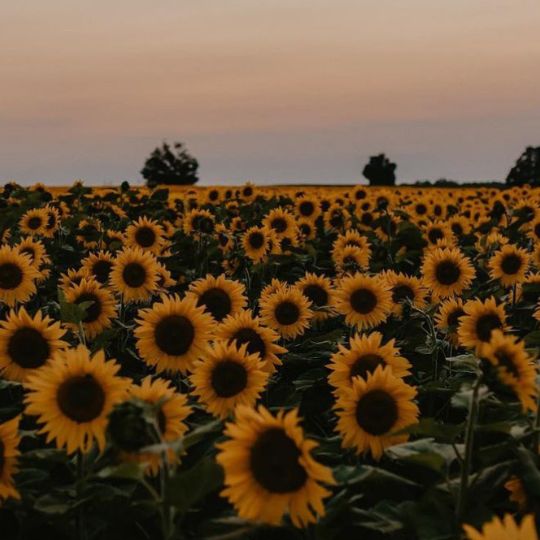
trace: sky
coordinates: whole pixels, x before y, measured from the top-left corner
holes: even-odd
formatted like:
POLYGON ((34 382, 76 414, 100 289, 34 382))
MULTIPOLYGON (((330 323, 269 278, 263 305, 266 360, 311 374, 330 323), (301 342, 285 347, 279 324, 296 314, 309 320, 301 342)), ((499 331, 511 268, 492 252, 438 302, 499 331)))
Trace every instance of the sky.
POLYGON ((540 0, 92 0, 19 0, 0 2, 0 182, 67 184, 80 177, 89 184, 108 185, 127 180, 141 183, 140 170, 148 154, 163 141, 184 141, 199 161, 201 184, 310 182, 315 183, 361 183, 362 170, 370 155, 385 152, 397 165, 398 181, 446 178, 464 181, 502 179, 527 145, 540 145, 540 0))

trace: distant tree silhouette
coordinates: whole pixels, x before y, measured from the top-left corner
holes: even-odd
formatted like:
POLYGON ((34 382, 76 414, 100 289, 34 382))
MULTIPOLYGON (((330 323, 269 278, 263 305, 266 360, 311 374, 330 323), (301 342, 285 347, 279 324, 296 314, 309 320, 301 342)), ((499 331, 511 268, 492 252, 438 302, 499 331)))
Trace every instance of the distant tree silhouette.
POLYGON ((375 156, 371 156, 368 163, 363 170, 363 174, 369 181, 370 185, 395 185, 395 176, 396 164, 391 162, 383 153, 375 156))
POLYGON ((145 162, 141 174, 149 186, 154 186, 162 184, 169 185, 190 185, 194 184, 198 181, 198 177, 197 173, 199 165, 198 161, 188 153, 186 146, 181 142, 175 142, 172 149, 169 144, 163 143, 161 147, 156 148, 145 162))
POLYGON ((510 171, 506 179, 506 183, 510 185, 522 185, 527 183, 533 185, 540 185, 540 147, 535 147, 529 146, 522 154, 510 171))

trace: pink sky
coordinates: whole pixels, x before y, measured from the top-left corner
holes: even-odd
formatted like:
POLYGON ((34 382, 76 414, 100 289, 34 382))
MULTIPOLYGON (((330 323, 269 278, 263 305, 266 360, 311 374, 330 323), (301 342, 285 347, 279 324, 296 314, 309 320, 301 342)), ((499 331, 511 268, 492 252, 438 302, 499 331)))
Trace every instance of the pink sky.
POLYGON ((386 151, 397 164, 401 181, 443 177, 466 180, 502 178, 527 144, 540 145, 540 2, 536 0, 349 0, 115 0, 87 2, 60 0, 21 0, 0 6, 0 181, 67 183, 78 177, 95 184, 141 179, 138 173, 147 154, 164 139, 185 141, 201 163, 200 174, 203 183, 311 181, 353 182, 360 180, 362 167, 370 154, 386 151))

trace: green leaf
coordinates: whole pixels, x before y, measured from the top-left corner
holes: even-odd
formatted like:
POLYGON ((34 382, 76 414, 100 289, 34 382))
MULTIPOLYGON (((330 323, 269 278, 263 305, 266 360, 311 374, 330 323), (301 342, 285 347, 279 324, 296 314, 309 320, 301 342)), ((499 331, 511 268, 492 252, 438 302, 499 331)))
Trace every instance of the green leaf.
POLYGON ((123 463, 116 466, 110 466, 103 469, 96 475, 100 478, 119 478, 138 481, 144 479, 144 465, 137 463, 123 463))
POLYGON ((168 503, 173 506, 182 514, 186 512, 207 495, 212 492, 217 490, 223 485, 223 469, 210 457, 206 457, 201 460, 193 467, 185 471, 180 471, 173 477, 169 481, 166 487, 165 497, 168 503))

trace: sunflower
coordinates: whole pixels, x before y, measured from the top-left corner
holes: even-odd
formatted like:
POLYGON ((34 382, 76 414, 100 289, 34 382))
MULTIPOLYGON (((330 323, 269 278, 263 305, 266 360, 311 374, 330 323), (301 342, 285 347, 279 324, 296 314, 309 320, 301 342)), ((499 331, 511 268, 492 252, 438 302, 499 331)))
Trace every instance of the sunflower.
POLYGON ((5 303, 12 308, 17 302, 25 304, 36 291, 36 286, 35 281, 40 275, 33 265, 32 261, 28 255, 22 254, 15 248, 8 246, 2 246, 0 249, 0 304, 5 303))
POLYGON ((243 234, 241 242, 246 256, 256 263, 261 261, 267 253, 269 246, 269 238, 268 231, 263 227, 254 227, 256 226, 248 228, 244 234, 243 234))
POLYGON ((22 233, 30 235, 43 235, 48 219, 47 211, 43 207, 38 209, 33 209, 29 210, 20 218, 19 227, 22 233))
POLYGON ((465 313, 463 308, 464 306, 461 298, 449 298, 441 303, 437 312, 434 317, 437 328, 446 334, 447 338, 451 344, 456 346, 459 344, 457 331, 460 320, 465 313))
POLYGON ((186 235, 194 235, 197 239, 203 234, 214 234, 215 226, 214 216, 207 210, 192 209, 185 215, 183 223, 183 230, 186 235))
POLYGON ((512 476, 504 485, 505 489, 509 492, 509 497, 508 497, 510 501, 515 503, 522 514, 526 509, 528 505, 528 499, 527 494, 522 481, 518 476, 512 476))
MULTIPOLYGON (((159 378, 152 380, 151 375, 143 379, 139 385, 132 385, 129 390, 130 396, 158 407, 157 414, 157 422, 161 439, 165 442, 173 442, 181 438, 189 430, 185 420, 191 413, 191 409, 188 404, 186 395, 176 392, 169 381, 159 378)), ((149 473, 153 475, 157 474, 161 465, 162 457, 156 453, 142 452, 141 453, 124 456, 128 461, 133 461, 147 463, 149 473)), ((168 462, 178 462, 178 455, 170 448, 167 455, 168 462)))
POLYGON ((300 218, 307 219, 314 222, 321 213, 318 199, 315 197, 303 195, 296 199, 295 206, 297 212, 300 218))
POLYGON ((348 211, 337 204, 333 203, 330 207, 323 215, 324 226, 326 231, 341 232, 349 228, 351 224, 351 219, 350 214, 348 211))
POLYGON ((443 243, 446 245, 453 243, 453 234, 448 224, 439 220, 434 222, 430 222, 424 229, 424 235, 429 245, 433 246, 437 246, 443 243))
POLYGON ((225 418, 240 404, 253 407, 267 383, 269 373, 264 371, 264 365, 258 354, 248 354, 247 349, 247 343, 238 347, 236 343, 216 342, 212 348, 207 351, 202 360, 196 362, 190 380, 194 388, 192 392, 204 405, 208 412, 221 418, 225 418))
POLYGON ((417 393, 415 388, 406 384, 402 379, 393 375, 390 367, 378 366, 373 373, 368 373, 366 379, 359 377, 353 377, 351 388, 342 387, 336 405, 338 419, 337 430, 342 437, 342 446, 346 448, 354 448, 358 454, 365 454, 370 452, 375 460, 379 460, 382 456, 385 449, 396 444, 402 443, 408 440, 408 434, 394 435, 394 433, 416 423, 418 419, 419 409, 413 400, 417 393))
POLYGON ((307 272, 304 276, 294 284, 311 303, 311 308, 313 311, 313 321, 320 321, 328 319, 333 313, 333 307, 335 300, 335 295, 331 280, 325 276, 307 272))
POLYGON ((447 223, 455 239, 458 240, 463 236, 469 234, 471 227, 470 223, 465 217, 460 215, 456 215, 449 219, 447 223))
POLYGON ((312 312, 310 308, 311 302, 300 292, 298 288, 285 285, 280 285, 276 291, 263 297, 262 295, 259 303, 261 319, 263 323, 279 332, 282 337, 289 339, 293 339, 303 334, 308 327, 312 316, 312 312))
POLYGON ((20 417, 17 417, 0 424, 0 501, 10 498, 16 499, 20 499, 20 495, 16 489, 13 477, 17 470, 17 460, 20 453, 18 448, 20 443, 19 428, 20 417))
POLYGON ((208 273, 205 278, 201 278, 191 283, 188 294, 192 294, 196 298, 197 306, 203 307, 205 311, 211 315, 217 322, 220 322, 229 315, 234 315, 244 308, 247 302, 244 285, 234 280, 230 280, 221 275, 216 278, 208 273))
POLYGON ((82 260, 82 267, 88 274, 90 276, 102 285, 109 285, 109 279, 113 264, 114 259, 111 253, 104 251, 100 251, 98 252, 89 254, 86 258, 82 260))
POLYGON ((491 278, 499 280, 504 287, 509 287, 524 281, 528 269, 529 261, 529 255, 526 250, 513 245, 505 245, 492 256, 488 263, 491 278))
POLYGON ((165 241, 163 228, 155 221, 141 216, 139 219, 127 227, 125 233, 126 240, 128 247, 138 248, 144 251, 148 251, 156 255, 159 255, 165 241))
POLYGON ((302 241, 312 240, 316 239, 317 235, 317 231, 316 226, 313 221, 304 218, 300 218, 297 223, 298 227, 299 236, 302 241))
POLYGON ((22 382, 36 369, 50 362, 57 352, 65 348, 67 344, 61 339, 65 332, 61 325, 39 311, 32 318, 23 307, 17 311, 13 310, 9 312, 5 321, 0 321, 0 369, 3 377, 7 379, 22 382))
POLYGON ((205 351, 208 345, 215 323, 210 315, 206 313, 203 308, 196 305, 196 299, 192 296, 187 296, 181 300, 177 295, 170 297, 163 296, 161 301, 153 304, 151 308, 144 309, 139 311, 139 317, 136 321, 137 327, 134 332, 137 349, 143 360, 150 366, 154 366, 158 372, 164 371, 185 373, 192 370, 193 364, 205 351))
POLYGON ((289 212, 280 207, 278 207, 270 211, 263 219, 263 225, 274 231, 278 238, 295 236, 297 232, 297 225, 294 216, 289 212))
POLYGON ((508 329, 506 323, 506 315, 503 305, 497 303, 495 298, 491 297, 484 301, 478 299, 469 301, 464 305, 463 309, 465 313, 460 319, 458 330, 458 337, 461 345, 472 349, 477 348, 490 341, 493 330, 499 329, 504 332, 508 329))
POLYGON ((223 467, 225 474, 225 488, 222 493, 232 504, 241 518, 276 525, 280 524, 287 511, 293 524, 299 528, 316 521, 317 517, 324 515, 323 499, 331 494, 321 483, 334 484, 331 470, 315 461, 311 454, 317 443, 305 437, 299 423, 298 410, 292 410, 286 413, 282 410, 274 416, 262 406, 257 409, 241 406, 236 409, 235 421, 226 424, 225 434, 229 439, 217 445, 218 449, 217 462, 223 467))
POLYGON ((97 248, 102 238, 101 223, 97 220, 84 219, 79 222, 78 229, 77 240, 83 244, 86 249, 93 249, 97 248))
POLYGON ((161 263, 157 263, 158 281, 157 286, 160 290, 165 291, 171 287, 177 284, 176 283, 172 276, 171 272, 161 263))
POLYGON ((219 249, 223 253, 229 253, 233 248, 235 243, 234 240, 234 236, 230 232, 225 225, 221 224, 216 224, 216 237, 219 249))
POLYGON ((43 236, 49 238, 53 238, 55 233, 59 229, 60 225, 60 214, 57 208, 50 206, 46 206, 45 211, 47 216, 47 220, 45 224, 44 228, 42 232, 43 236))
POLYGON ((523 342, 518 342, 516 337, 504 334, 499 330, 493 330, 490 341, 482 346, 480 354, 486 360, 495 368, 499 379, 503 384, 511 388, 521 402, 524 410, 536 411, 536 398, 537 394, 536 381, 537 372, 534 363, 527 353, 523 342))
POLYGON ((215 331, 215 338, 218 340, 223 340, 229 343, 234 343, 239 347, 243 345, 247 345, 247 353, 258 355, 262 361, 264 371, 272 373, 275 371, 277 365, 281 365, 281 361, 277 355, 288 351, 276 343, 279 338, 279 334, 275 331, 267 327, 260 324, 260 319, 252 316, 251 311, 247 310, 228 317, 219 325, 215 331))
POLYGON ((367 335, 357 335, 350 338, 348 347, 338 344, 338 351, 332 355, 329 367, 331 373, 328 378, 329 384, 339 391, 343 388, 352 388, 352 382, 355 377, 366 379, 368 374, 373 373, 378 366, 389 366, 396 377, 404 377, 410 374, 411 363, 402 356, 393 339, 382 345, 383 335, 377 331, 367 335))
POLYGON ((390 289, 393 303, 392 312, 395 316, 402 317, 404 304, 408 302, 417 308, 422 309, 426 304, 425 298, 426 292, 420 279, 400 273, 392 271, 388 271, 383 273, 381 277, 386 283, 390 289))
POLYGON ((525 516, 519 526, 511 514, 505 514, 502 520, 498 517, 494 517, 491 521, 483 525, 481 532, 469 525, 464 525, 463 528, 468 540, 538 540, 534 517, 532 514, 525 516))
POLYGON ((469 259, 464 256, 458 248, 449 248, 439 249, 437 248, 428 252, 424 259, 422 270, 423 279, 426 286, 430 288, 434 299, 445 298, 461 293, 470 286, 475 276, 475 270, 469 259))
POLYGON ((386 320, 392 308, 392 298, 390 290, 384 281, 378 276, 374 277, 357 273, 351 276, 347 276, 339 281, 339 287, 336 293, 336 310, 344 316, 347 324, 362 329, 374 327, 386 320))
POLYGON ((40 433, 47 433, 47 444, 55 439, 57 448, 66 448, 69 455, 76 451, 89 452, 95 439, 101 452, 105 447, 105 432, 109 414, 115 404, 123 399, 128 388, 128 381, 117 376, 120 366, 113 361, 106 361, 104 351, 98 351, 91 357, 88 349, 81 344, 77 348, 65 350, 58 354, 53 362, 28 377, 26 387, 29 391, 25 398, 26 414, 38 416, 38 423, 43 424, 40 433))
MULTIPOLYGON (((65 292, 65 296, 68 303, 79 305, 87 302, 91 302, 85 310, 85 315, 82 321, 83 328, 86 336, 90 339, 94 338, 112 325, 112 321, 116 318, 116 304, 115 299, 111 291, 103 287, 96 280, 83 278, 80 283, 69 288, 65 292)), ((79 329, 77 325, 68 323, 75 330, 79 329)))
POLYGON ((369 267, 369 260, 370 254, 359 247, 351 245, 347 245, 344 247, 333 251, 332 257, 337 271, 338 273, 355 272, 361 270, 367 270, 369 267))
POLYGON ((69 268, 66 273, 62 273, 59 278, 58 283, 58 287, 65 291, 67 289, 72 286, 80 284, 83 279, 88 277, 88 273, 86 269, 81 268, 77 270, 69 268))
POLYGON ((30 237, 26 237, 13 247, 20 253, 26 255, 30 258, 33 266, 39 271, 43 264, 50 263, 50 259, 47 253, 47 251, 41 240, 30 237))
POLYGON ((132 248, 126 248, 117 255, 114 261, 110 276, 110 282, 112 286, 117 292, 121 294, 125 302, 143 302, 149 300, 153 293, 156 289, 158 280, 158 268, 156 259, 150 252, 132 248))

